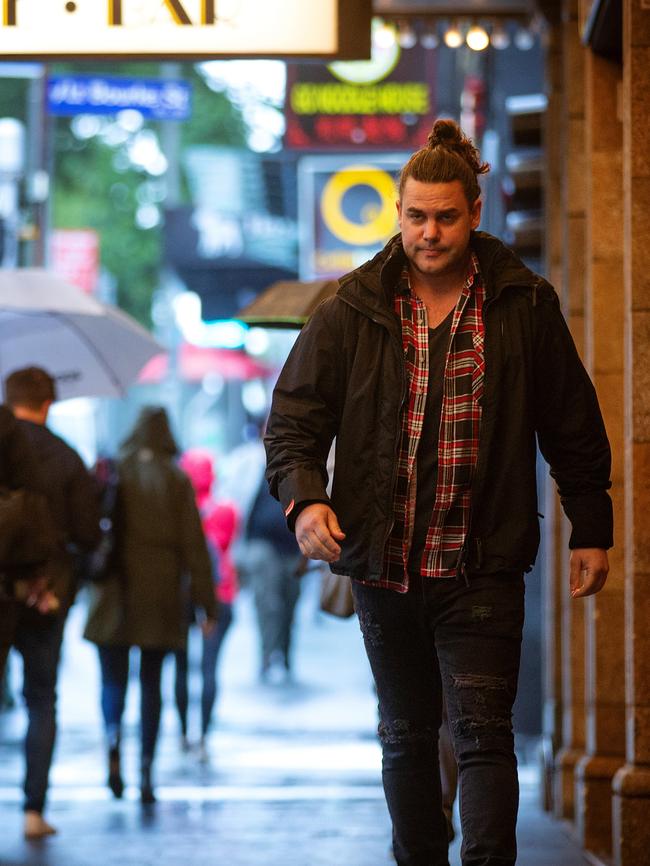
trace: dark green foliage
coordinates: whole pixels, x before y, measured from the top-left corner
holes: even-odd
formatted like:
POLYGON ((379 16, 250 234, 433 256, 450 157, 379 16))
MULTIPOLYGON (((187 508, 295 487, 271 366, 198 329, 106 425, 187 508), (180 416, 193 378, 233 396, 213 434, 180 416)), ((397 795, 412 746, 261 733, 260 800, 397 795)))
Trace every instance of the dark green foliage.
MULTIPOLYGON (((158 284, 162 255, 162 225, 146 229, 137 227, 135 217, 141 202, 153 201, 164 209, 165 202, 159 200, 159 192, 165 177, 153 177, 128 159, 128 140, 118 144, 108 143, 101 134, 80 140, 73 132, 70 118, 57 118, 53 123, 54 165, 52 228, 92 228, 99 232, 101 263, 117 282, 117 303, 148 327, 150 323, 151 296, 158 284)), ((230 103, 226 94, 212 91, 192 64, 179 64, 176 68, 182 78, 191 82, 193 89, 193 116, 180 127, 180 145, 211 144, 245 146, 246 127, 238 109, 230 103)), ((101 73, 107 75, 159 77, 161 67, 156 64, 77 64, 56 64, 52 72, 101 73)), ((162 123, 147 122, 144 128, 155 131, 161 143, 162 123)), ((102 118, 102 124, 110 123, 112 118, 102 118)))

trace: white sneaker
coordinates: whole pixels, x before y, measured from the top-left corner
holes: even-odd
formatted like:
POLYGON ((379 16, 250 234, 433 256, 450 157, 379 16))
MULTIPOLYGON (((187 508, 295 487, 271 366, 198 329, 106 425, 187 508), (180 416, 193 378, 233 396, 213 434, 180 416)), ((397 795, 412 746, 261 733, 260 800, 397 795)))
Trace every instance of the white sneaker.
POLYGON ((209 752, 207 747, 207 743, 205 738, 201 738, 201 739, 198 745, 198 762, 205 765, 209 764, 210 760, 209 752))
POLYGON ((37 839, 56 834, 57 832, 56 828, 46 822, 39 812, 32 810, 25 811, 24 830, 24 835, 26 839, 37 839))

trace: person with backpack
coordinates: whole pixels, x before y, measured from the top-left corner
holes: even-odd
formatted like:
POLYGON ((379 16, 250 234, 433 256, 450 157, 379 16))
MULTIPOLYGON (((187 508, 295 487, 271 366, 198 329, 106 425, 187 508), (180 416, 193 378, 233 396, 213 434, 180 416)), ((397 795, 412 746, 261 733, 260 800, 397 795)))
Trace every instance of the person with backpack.
POLYGON ((17 594, 23 596, 23 603, 46 614, 57 602, 49 587, 47 564, 54 543, 52 538, 43 545, 35 533, 43 536, 43 529, 34 523, 27 509, 35 496, 47 507, 44 492, 44 483, 39 472, 37 458, 26 435, 19 425, 10 408, 3 404, 0 407, 0 681, 3 681, 7 658, 14 638, 18 608, 17 594))
POLYGON ((292 651, 295 611, 301 589, 300 574, 305 561, 301 554, 293 534, 288 530, 282 508, 270 494, 263 474, 246 522, 246 569, 249 575, 256 610, 260 641, 260 663, 259 674, 261 682, 272 682, 279 678, 290 679, 292 672, 292 651))
POLYGON ((27 707, 28 723, 25 745, 26 770, 24 789, 24 833, 27 838, 40 838, 57 832, 43 817, 56 733, 56 687, 60 654, 66 617, 76 593, 74 557, 77 550, 91 551, 99 540, 99 520, 92 480, 81 458, 73 448, 46 427, 50 407, 57 397, 54 379, 40 367, 29 367, 12 372, 4 382, 6 400, 17 420, 17 425, 28 441, 36 460, 43 490, 57 534, 47 568, 51 595, 43 613, 43 605, 18 604, 17 619, 12 644, 23 658, 23 693, 27 707))
MULTIPOLYGON (((225 637, 233 621, 233 604, 238 591, 237 571, 232 557, 231 548, 238 532, 240 519, 237 507, 230 501, 214 499, 213 490, 215 479, 214 462, 211 454, 204 449, 192 448, 184 452, 179 461, 179 465, 191 481, 195 494, 197 507, 201 515, 202 525, 211 560, 215 594, 218 601, 218 613, 215 628, 202 634, 201 672, 202 676, 201 711, 201 733, 199 743, 199 757, 202 762, 208 762, 207 737, 217 696, 217 666, 225 637)), ((191 605, 185 647, 175 652, 175 698, 181 726, 181 742, 184 752, 191 748, 188 736, 188 651, 189 623, 195 619, 191 605)))
POLYGON ((155 803, 152 773, 161 715, 161 673, 165 655, 184 646, 186 625, 184 588, 186 579, 192 604, 201 611, 204 628, 208 631, 213 627, 217 610, 212 578, 212 566, 191 484, 176 464, 177 448, 164 407, 151 406, 142 408, 133 430, 122 444, 117 462, 118 488, 115 521, 116 552, 109 576, 91 585, 89 611, 84 636, 98 647, 102 686, 101 703, 108 748, 108 784, 116 798, 121 798, 124 788, 121 767, 121 731, 128 683, 130 648, 140 649, 141 721, 141 760, 140 793, 143 804, 155 803))

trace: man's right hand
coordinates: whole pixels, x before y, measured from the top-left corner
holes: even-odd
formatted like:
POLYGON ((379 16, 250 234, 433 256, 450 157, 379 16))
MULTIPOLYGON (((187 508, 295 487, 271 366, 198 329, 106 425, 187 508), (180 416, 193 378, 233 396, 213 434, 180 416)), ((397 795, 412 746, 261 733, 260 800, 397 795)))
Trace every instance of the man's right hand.
POLYGON ((295 525, 295 533, 301 551, 307 558, 329 562, 334 562, 340 557, 341 549, 337 542, 342 541, 345 537, 345 533, 341 530, 336 515, 330 507, 323 503, 314 503, 304 508, 297 517, 295 525))

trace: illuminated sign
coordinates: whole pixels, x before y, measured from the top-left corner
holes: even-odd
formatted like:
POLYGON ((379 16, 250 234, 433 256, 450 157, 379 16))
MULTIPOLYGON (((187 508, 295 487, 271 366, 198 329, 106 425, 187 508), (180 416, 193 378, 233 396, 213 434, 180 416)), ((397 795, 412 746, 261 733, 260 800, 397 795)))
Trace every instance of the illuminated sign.
POLYGON ((299 166, 299 223, 305 230, 300 249, 300 275, 302 279, 335 278, 359 266, 380 250, 391 236, 398 231, 396 206, 398 173, 409 154, 365 155, 357 162, 358 157, 315 157, 301 159, 299 166))
POLYGON ((96 114, 111 114, 127 109, 138 110, 144 117, 160 120, 185 120, 191 115, 191 85, 187 82, 172 80, 152 80, 83 75, 51 76, 47 83, 47 104, 48 112, 55 115, 96 114))
POLYGON ((287 73, 286 121, 285 146, 294 149, 339 148, 349 150, 351 146, 416 149, 425 142, 435 116, 435 52, 417 46, 403 51, 396 42, 384 46, 373 39, 372 56, 368 61, 335 62, 326 66, 289 63, 287 73))
POLYGON ((263 0, 102 0, 0 0, 0 52, 4 59, 24 58, 103 57, 128 57, 132 59, 175 57, 192 59, 228 56, 286 56, 362 58, 370 55, 371 0, 263 0))

